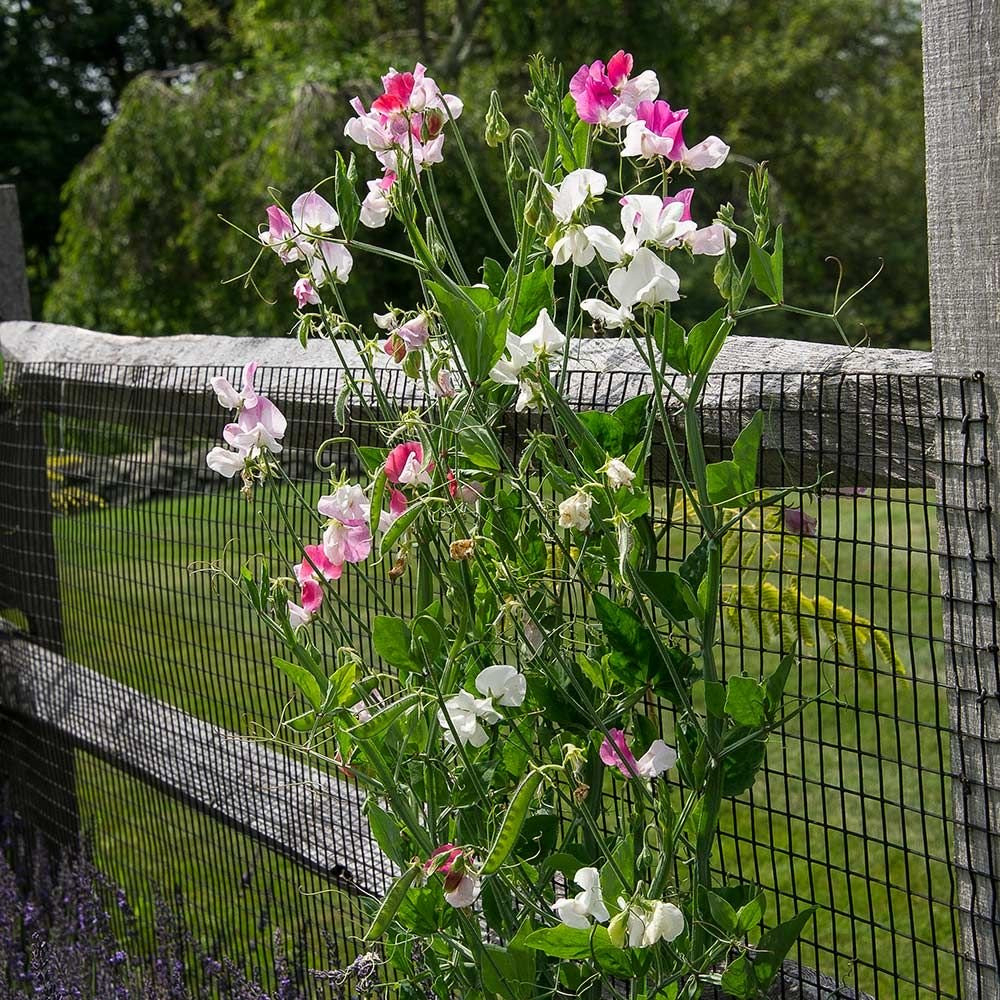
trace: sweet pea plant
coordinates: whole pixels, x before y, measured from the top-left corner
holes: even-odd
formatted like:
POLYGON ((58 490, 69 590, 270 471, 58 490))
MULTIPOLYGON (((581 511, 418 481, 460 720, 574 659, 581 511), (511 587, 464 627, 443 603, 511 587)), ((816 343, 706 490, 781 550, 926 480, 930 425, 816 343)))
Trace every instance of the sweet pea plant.
MULTIPOLYGON (((355 98, 344 133, 382 168, 360 198, 356 162, 337 155, 334 176, 284 207, 276 195, 257 239, 293 270, 298 336, 328 342, 348 370, 344 344, 356 347, 366 374, 351 376, 337 407, 357 406, 381 435, 381 446, 355 448, 364 470, 357 482, 335 467, 298 562, 278 577, 248 565, 239 580, 255 610, 288 648, 275 662, 297 686, 302 703, 275 736, 350 775, 366 790, 370 830, 398 873, 383 897, 371 900, 367 937, 399 996, 525 999, 552 996, 696 998, 712 983, 734 998, 764 995, 811 910, 762 933, 766 899, 757 887, 720 878, 715 850, 722 803, 750 789, 764 761, 766 739, 803 706, 783 695, 795 655, 781 656, 760 676, 723 659, 719 630, 725 540, 749 511, 795 510, 756 483, 764 416, 754 416, 723 459, 709 462, 698 414, 713 361, 742 318, 794 306, 784 302, 782 233, 770 225, 766 171, 750 174, 747 222, 725 204, 703 226, 694 221, 695 191, 684 179, 723 164, 730 149, 715 135, 688 146, 686 114, 659 98, 659 80, 622 52, 580 68, 565 88, 559 69, 536 58, 527 103, 538 114, 543 142, 509 124, 494 94, 484 137, 505 163, 510 213, 495 217, 471 166, 461 129, 462 101, 442 92, 420 64, 411 72, 388 71, 370 108, 355 98), (590 328, 616 332, 645 359, 654 389, 608 412, 570 405, 574 347, 590 328), (503 256, 473 266, 458 255, 434 182, 447 145, 468 172, 503 256), (675 569, 664 569, 667 539, 653 529, 651 492, 644 481, 653 446, 665 448, 701 540, 675 569), (359 256, 376 266, 415 268, 424 296, 356 324, 346 315, 340 292, 359 256), (719 309, 685 328, 675 317, 684 269, 697 255, 715 256, 719 309), (538 411, 542 422, 512 450, 501 437, 511 409, 538 411), (393 613, 375 582, 378 572, 412 584, 409 613, 393 613), (337 582, 349 573, 383 612, 366 625, 337 582), (358 234, 392 224, 406 231, 409 254, 381 248, 358 234), (418 405, 406 408, 384 386, 387 365, 414 380, 418 405), (358 628, 379 656, 370 663, 358 653, 358 628), (670 729, 662 731, 658 699, 672 706, 670 729)), ((207 464, 250 490, 277 481, 280 497, 299 496, 279 464, 286 419, 256 387, 252 364, 239 389, 220 376, 212 381, 220 403, 235 413, 207 464)), ((844 302, 827 315, 836 328, 844 302)))

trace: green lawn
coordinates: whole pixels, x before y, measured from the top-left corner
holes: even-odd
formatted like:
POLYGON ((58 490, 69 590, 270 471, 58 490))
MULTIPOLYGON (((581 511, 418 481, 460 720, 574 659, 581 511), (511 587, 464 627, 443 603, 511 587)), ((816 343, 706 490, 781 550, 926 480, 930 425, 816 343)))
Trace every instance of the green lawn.
MULTIPOLYGON (((807 649, 799 693, 808 697, 830 689, 821 705, 808 706, 783 741, 772 741, 767 773, 755 789, 752 805, 736 804, 722 841, 725 866, 732 875, 752 877, 755 866, 764 885, 778 891, 782 916, 812 899, 823 907, 814 935, 802 945, 802 960, 883 997, 956 996, 946 814, 949 808, 940 773, 947 765, 947 714, 940 689, 934 683, 934 657, 942 674, 934 536, 916 497, 828 499, 821 504, 822 563, 807 554, 803 564, 818 580, 802 589, 817 591, 891 632, 906 674, 896 674, 886 663, 858 667, 849 649, 807 649)), ((230 570, 255 553, 271 550, 268 528, 293 550, 275 510, 267 501, 243 502, 235 488, 183 499, 162 499, 130 508, 92 510, 56 520, 57 542, 70 657, 241 734, 273 722, 290 692, 269 664, 272 648, 231 590, 204 569, 221 556, 230 570)), ((333 929, 344 925, 339 900, 332 896, 304 896, 320 888, 314 876, 216 823, 194 818, 185 807, 83 755, 79 781, 85 815, 93 821, 101 865, 137 893, 142 906, 150 905, 147 886, 152 880, 169 892, 179 889, 199 915, 199 933, 207 940, 243 941, 251 958, 276 924, 305 941, 302 920, 333 929)), ((728 645, 725 669, 755 671, 761 662, 756 633, 746 631, 741 645, 728 645)), ((364 615, 371 605, 347 573, 342 586, 364 615)), ((389 591, 398 607, 405 593, 389 591)), ((741 643, 730 625, 729 643, 741 643)))

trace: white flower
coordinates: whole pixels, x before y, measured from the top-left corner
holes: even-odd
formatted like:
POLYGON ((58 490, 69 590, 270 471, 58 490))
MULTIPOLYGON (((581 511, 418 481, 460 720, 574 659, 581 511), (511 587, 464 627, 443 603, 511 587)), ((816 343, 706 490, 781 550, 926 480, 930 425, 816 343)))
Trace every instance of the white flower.
POLYGON ((684 931, 685 921, 682 911, 672 903, 661 901, 657 901, 652 904, 651 912, 647 912, 645 927, 642 937, 641 947, 650 947, 661 940, 668 942, 672 941, 684 931))
POLYGON ((676 750, 666 744, 663 740, 657 739, 652 743, 647 751, 636 761, 637 771, 640 776, 648 778, 657 778, 676 764, 678 757, 676 750))
POLYGON ((547 308, 542 308, 534 324, 520 339, 520 348, 521 352, 530 351, 536 357, 546 356, 562 348, 566 341, 566 337, 555 325, 550 318, 547 308))
POLYGON ((605 465, 603 469, 607 477, 609 484, 612 488, 628 487, 631 486, 636 474, 627 466, 625 462, 618 458, 611 458, 605 465))
POLYGON ((454 890, 444 892, 444 898, 448 904, 457 909, 465 908, 472 905, 479 896, 480 892, 480 881, 468 875, 463 875, 460 881, 454 890))
POLYGON ((229 479, 233 478, 236 474, 242 471, 245 465, 248 453, 244 451, 235 451, 220 447, 213 447, 206 456, 206 463, 211 470, 229 479))
POLYGON ((522 344, 522 338, 508 331, 506 341, 507 357, 502 357, 491 370, 489 376, 492 380, 501 384, 512 385, 518 385, 520 372, 532 359, 531 352, 522 344))
POLYGON ((717 136, 711 135, 693 147, 684 149, 680 163, 689 170, 694 171, 717 168, 725 161, 731 148, 717 136))
POLYGON ((346 283, 353 267, 353 259, 350 253, 344 245, 326 240, 322 240, 319 245, 319 251, 312 260, 311 271, 314 287, 321 287, 328 279, 340 283, 346 283))
POLYGON ((590 926, 591 918, 600 923, 606 922, 611 917, 603 901, 598 870, 592 866, 577 870, 573 880, 583 891, 572 898, 557 900, 551 907, 564 925, 576 928, 585 929, 590 926))
POLYGON ((586 530, 591 524, 590 512, 592 504, 592 498, 585 492, 580 491, 559 504, 559 526, 565 528, 575 528, 579 530, 586 530))
POLYGON ((478 699, 464 689, 446 702, 443 710, 439 710, 437 715, 438 721, 444 730, 445 742, 454 745, 456 736, 462 744, 470 744, 475 747, 481 747, 487 742, 488 734, 481 723, 494 724, 503 717, 494 709, 491 697, 478 699))
POLYGON ((617 308, 598 299, 586 299, 581 302, 581 307, 604 326, 614 329, 623 326, 633 318, 633 307, 640 304, 653 305, 663 301, 678 301, 680 280, 676 272, 647 247, 640 247, 626 267, 616 268, 609 277, 608 289, 620 304, 617 308))
POLYGON ((557 189, 549 184, 549 190, 553 197, 553 213, 560 222, 569 223, 577 211, 592 197, 600 197, 606 191, 607 181, 604 175, 596 171, 588 169, 578 169, 566 175, 557 189))
POLYGON ((640 947, 646 927, 645 921, 639 908, 628 903, 621 895, 618 899, 619 912, 611 921, 609 925, 609 934, 614 944, 619 947, 627 946, 631 948, 640 947))
POLYGON ((398 322, 394 312, 391 310, 381 314, 373 313, 373 319, 376 326, 385 331, 390 331, 396 328, 398 322))
POLYGON ((553 264, 560 267, 571 259, 576 266, 587 267, 593 260, 597 253, 608 263, 617 263, 623 255, 623 249, 621 241, 604 227, 593 225, 583 226, 575 224, 567 227, 552 246, 553 264))
POLYGON ((511 665, 497 664, 483 669, 475 678, 475 685, 480 694, 494 698, 499 705, 507 707, 517 707, 523 704, 526 692, 526 677, 511 665))
POLYGON ((527 409, 539 410, 541 408, 540 399, 540 387, 537 382, 529 380, 524 380, 519 383, 519 394, 515 404, 515 411, 519 413, 523 412, 527 409))

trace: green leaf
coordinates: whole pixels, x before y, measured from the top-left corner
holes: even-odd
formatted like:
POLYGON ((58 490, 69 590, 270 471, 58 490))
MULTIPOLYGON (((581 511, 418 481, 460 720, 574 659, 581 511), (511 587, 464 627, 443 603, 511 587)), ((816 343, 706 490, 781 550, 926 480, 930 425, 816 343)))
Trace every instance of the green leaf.
POLYGON ((573 150, 577 168, 584 168, 586 165, 588 144, 590 132, 590 125, 586 122, 582 120, 575 125, 572 135, 573 150))
POLYGON ((391 860, 397 864, 401 864, 404 852, 402 837, 395 821, 387 812, 380 807, 373 796, 367 796, 364 807, 364 812, 368 820, 371 832, 383 853, 391 860))
POLYGON ((649 421, 649 405, 652 398, 651 394, 643 394, 630 399, 623 403, 614 410, 612 415, 622 426, 622 452, 628 452, 643 440, 649 421))
POLYGON ((338 150, 336 154, 335 177, 335 199, 337 211, 340 217, 340 223, 346 239, 351 240, 355 235, 359 219, 361 203, 356 189, 357 171, 353 152, 346 164, 342 154, 338 150))
POLYGON ((749 246, 751 270, 754 284, 761 293, 775 303, 780 302, 780 297, 775 279, 770 256, 754 242, 750 242, 749 246))
POLYGON ((429 613, 420 614, 413 622, 412 627, 411 651, 413 658, 419 662, 422 668, 427 664, 433 664, 442 650, 445 639, 441 624, 429 613))
POLYGON ((758 984, 755 974, 755 969, 745 954, 742 954, 729 963, 721 978, 721 987, 723 992, 736 1000, 748 1000, 758 995, 758 984))
POLYGON ((789 920, 762 935, 755 948, 753 967, 759 990, 766 990, 774 980, 786 955, 816 911, 816 907, 812 906, 802 911, 789 920))
POLYGON ((792 666, 798 661, 795 653, 790 653, 782 658, 775 670, 765 678, 764 683, 767 703, 769 711, 773 716, 780 707, 792 666))
POLYGON ((374 617, 372 629, 372 638, 375 651, 388 665, 407 671, 418 670, 423 666, 411 652, 412 640, 411 630, 404 621, 396 617, 379 615, 374 617))
POLYGON ((641 663, 649 657, 651 650, 651 640, 646 627, 634 612, 613 602, 602 593, 596 591, 592 596, 596 614, 602 626, 606 640, 611 648, 641 663))
POLYGON ((339 667, 329 678, 329 685, 327 689, 324 707, 343 707, 356 701, 353 688, 357 678, 357 664, 352 660, 339 667))
POLYGON ((486 953, 481 964, 481 971, 483 987, 488 996, 495 996, 508 1000, 534 1000, 536 995, 535 972, 535 955, 533 950, 509 947, 505 948, 487 942, 484 946, 486 953))
POLYGON ((705 683, 704 690, 704 694, 707 714, 715 718, 723 718, 725 714, 726 690, 725 685, 717 681, 710 681, 705 683))
POLYGON ((463 455, 472 463, 482 469, 492 471, 501 471, 501 462, 499 452, 493 435, 482 425, 469 423, 458 430, 458 445, 463 455))
POLYGON ((779 302, 783 300, 783 239, 782 228, 779 224, 775 230, 774 241, 774 251, 771 257, 771 267, 778 299, 779 302))
POLYGON ((722 794, 726 797, 731 797, 741 794, 752 787, 763 764, 766 751, 766 740, 762 738, 747 739, 758 731, 744 727, 737 727, 729 732, 723 742, 723 749, 745 740, 738 749, 725 754, 723 758, 723 781, 722 794))
POLYGON ((693 588, 698 588, 707 571, 709 550, 714 543, 711 538, 705 537, 685 558, 678 570, 680 576, 693 588))
MULTIPOLYGON (((552 312, 553 308, 554 271, 552 267, 547 267, 539 260, 531 271, 523 275, 518 299, 509 320, 509 330, 520 336, 534 324, 541 310, 545 308, 552 312)), ((511 292, 513 291, 513 275, 509 277, 511 292)))
POLYGON ((709 891, 708 896, 709 909, 713 919, 718 926, 726 935, 735 934, 737 922, 737 913, 728 900, 715 892, 709 891))
POLYGON ((506 276, 504 270, 498 261, 489 257, 485 257, 483 267, 483 281, 488 287, 494 296, 498 299, 502 296, 506 276))
POLYGON ((439 310, 470 376, 475 382, 484 379, 503 352, 507 332, 499 318, 499 303, 489 288, 467 286, 460 289, 464 295, 457 294, 435 282, 428 281, 427 285, 433 296, 439 310))
POLYGON ((396 519, 382 537, 379 544, 379 554, 380 558, 389 554, 396 542, 403 534, 424 511, 430 504, 443 504, 447 502, 443 497, 427 496, 416 502, 411 503, 406 512, 396 519))
POLYGON ((766 720, 765 693, 763 686, 755 679, 743 676, 732 676, 726 684, 727 693, 724 711, 739 725, 754 728, 761 728, 766 720))
POLYGON ((361 741, 373 738, 388 729, 392 724, 409 710, 420 703, 420 694, 413 692, 404 696, 378 712, 372 714, 370 719, 347 730, 353 739, 361 741))
POLYGON ((663 312, 658 312, 655 317, 654 324, 654 341, 670 367, 681 374, 689 374, 688 357, 686 338, 686 332, 682 326, 663 312))
POLYGON ((272 656, 272 663, 284 672, 302 694, 306 697, 312 708, 318 711, 323 703, 323 693, 317 680, 311 671, 300 665, 289 661, 277 656, 272 656))
POLYGON ((723 330, 731 328, 733 324, 727 317, 727 308, 720 308, 711 316, 695 325, 688 334, 686 351, 688 371, 693 374, 707 373, 726 340, 723 330))
POLYGON ((624 952, 613 945, 606 929, 599 924, 587 929, 559 925, 533 931, 524 937, 523 946, 557 958, 581 960, 591 960, 595 957, 603 968, 623 976, 631 976, 631 966, 624 952))
MULTIPOLYGON (((578 414, 579 419, 599 446, 601 453, 593 452, 592 448, 586 449, 585 463, 591 467, 591 471, 603 465, 607 456, 618 456, 624 452, 624 426, 613 414, 597 410, 583 411, 578 414)), ((583 448, 585 443, 577 441, 577 445, 583 448)))
POLYGON ((384 467, 385 462, 389 450, 386 448, 370 446, 357 446, 355 449, 367 473, 371 476, 376 475, 379 469, 384 467))
POLYGON ((709 503, 724 505, 738 499, 745 499, 756 487, 758 457, 763 427, 763 411, 757 411, 751 421, 741 432, 732 446, 733 459, 710 463, 706 469, 706 482, 709 503))
POLYGON ((661 571, 640 571, 638 575, 644 588, 674 622, 684 622, 701 613, 697 598, 691 587, 680 574, 667 570, 661 571))

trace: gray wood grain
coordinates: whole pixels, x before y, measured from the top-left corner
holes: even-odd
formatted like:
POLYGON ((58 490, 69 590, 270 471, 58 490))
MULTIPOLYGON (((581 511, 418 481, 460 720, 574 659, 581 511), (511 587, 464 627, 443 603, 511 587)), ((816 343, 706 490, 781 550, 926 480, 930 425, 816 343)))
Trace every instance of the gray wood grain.
MULTIPOLYGON (((933 359, 928 352, 862 349, 761 338, 733 337, 718 358, 705 397, 709 445, 726 448, 758 408, 766 411, 762 471, 764 485, 807 485, 826 472, 841 486, 924 485, 935 477, 935 449, 928 431, 938 407, 936 384, 933 359)), ((226 371, 232 378, 247 360, 261 362, 261 386, 289 416, 288 446, 307 450, 339 432, 332 419, 332 406, 345 379, 340 357, 357 373, 363 365, 353 344, 316 341, 305 350, 292 340, 185 336, 152 338, 124 337, 39 323, 0 323, 0 351, 30 384, 24 393, 65 414, 109 414, 152 435, 177 433, 178 415, 183 416, 185 434, 218 437, 223 415, 206 384, 208 371, 226 371)), ((631 343, 602 339, 580 341, 574 348, 566 397, 581 407, 610 408, 652 387, 645 364, 631 343)), ((379 356, 379 375, 387 395, 407 407, 421 401, 414 388, 384 356, 379 356)))
POLYGON ((74 745, 94 753, 203 812, 280 850, 283 854, 343 884, 381 895, 395 873, 368 833, 368 824, 361 811, 363 795, 352 783, 193 716, 26 639, 10 635, 0 635, 0 704, 18 717, 39 721, 59 732, 74 745))
POLYGON ((938 364, 953 369, 978 369, 984 373, 988 424, 952 424, 944 439, 944 457, 954 464, 944 482, 939 532, 952 556, 941 560, 942 592, 948 596, 944 625, 948 641, 957 885, 965 963, 965 996, 984 1000, 1000 998, 1000 789, 1000 669, 998 665, 996 611, 997 576, 990 552, 1000 526, 994 507, 1000 490, 1000 445, 996 419, 1000 380, 1000 82, 1000 0, 926 0, 923 6, 924 75, 930 278, 933 353, 938 364), (984 452, 992 463, 983 469, 984 452))

